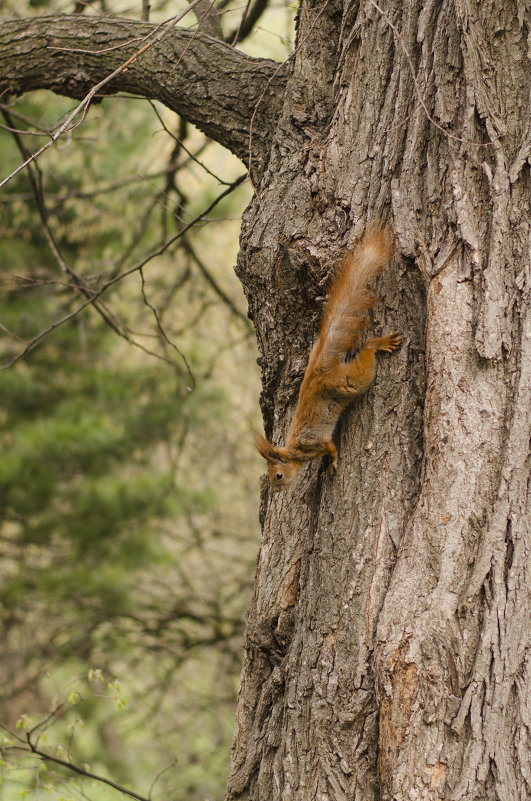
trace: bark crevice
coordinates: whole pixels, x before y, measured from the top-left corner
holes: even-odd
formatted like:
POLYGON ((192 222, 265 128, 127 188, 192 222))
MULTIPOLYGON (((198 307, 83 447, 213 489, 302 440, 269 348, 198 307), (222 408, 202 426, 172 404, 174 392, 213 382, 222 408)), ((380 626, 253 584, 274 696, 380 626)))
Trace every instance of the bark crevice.
MULTIPOLYGON (((286 499, 262 497, 263 543, 259 561, 261 576, 249 615, 249 633, 269 616, 290 559, 304 531, 298 592, 288 646, 279 665, 285 685, 263 730, 249 712, 245 731, 261 754, 259 773, 238 772, 238 788, 229 781, 228 799, 303 801, 310 797, 405 801, 410 799, 524 801, 529 795, 529 699, 523 700, 521 677, 529 672, 523 621, 530 613, 528 564, 529 400, 529 298, 530 204, 527 166, 512 185, 508 167, 520 158, 530 126, 525 112, 531 73, 526 61, 524 32, 514 10, 505 8, 498 28, 498 4, 480 8, 441 2, 385 5, 395 31, 371 3, 349 4, 341 11, 331 115, 313 118, 303 102, 329 85, 316 59, 297 53, 261 196, 264 218, 254 202, 245 215, 238 272, 246 289, 258 333, 263 381, 262 406, 269 436, 283 441, 320 315, 317 301, 333 263, 372 218, 392 219, 400 255, 377 284, 382 301, 374 310, 371 330, 400 330, 406 337, 399 355, 380 362, 374 387, 342 417, 335 437, 340 453, 339 473, 331 480, 313 465, 286 499), (486 74, 476 71, 485 47, 486 74), (278 746, 261 749, 268 736, 278 746), (303 107, 290 114, 292 100, 303 107)), ((252 709, 259 683, 244 663, 240 708, 252 709)), ((318 50, 321 38, 302 14, 299 38, 318 50)))

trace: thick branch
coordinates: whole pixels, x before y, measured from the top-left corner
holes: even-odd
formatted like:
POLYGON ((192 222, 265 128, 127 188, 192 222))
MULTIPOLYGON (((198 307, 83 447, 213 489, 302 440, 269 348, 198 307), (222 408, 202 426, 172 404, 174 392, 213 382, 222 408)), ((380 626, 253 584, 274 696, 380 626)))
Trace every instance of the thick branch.
MULTIPOLYGON (((249 132, 254 109, 258 106, 252 129, 253 166, 260 169, 265 160, 273 126, 279 114, 285 86, 285 72, 270 60, 249 58, 220 41, 204 35, 174 28, 163 39, 147 50, 106 86, 108 92, 129 92, 160 101, 247 162, 249 155, 249 132)), ((0 93, 22 94, 33 89, 47 89, 74 98, 83 98, 89 89, 116 69, 141 48, 143 39, 155 29, 155 25, 114 18, 89 18, 62 15, 21 20, 5 20, 0 27, 0 93)))

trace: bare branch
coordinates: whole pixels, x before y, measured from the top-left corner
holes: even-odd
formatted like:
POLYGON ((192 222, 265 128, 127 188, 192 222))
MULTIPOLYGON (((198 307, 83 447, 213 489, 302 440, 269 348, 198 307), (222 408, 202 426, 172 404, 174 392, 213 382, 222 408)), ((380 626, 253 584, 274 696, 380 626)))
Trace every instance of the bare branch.
POLYGON ((237 308, 229 296, 228 297, 213 277, 208 269, 199 257, 186 237, 183 241, 183 247, 190 255, 201 273, 213 290, 234 315, 244 322, 248 330, 252 330, 251 324, 247 317, 237 308))
POLYGON ((81 102, 67 118, 60 127, 50 135, 50 141, 31 156, 21 165, 0 183, 0 188, 3 186, 29 164, 34 161, 54 144, 60 136, 75 129, 85 118, 91 101, 103 87, 112 81, 120 72, 124 72, 145 52, 164 37, 200 0, 193 0, 183 12, 159 25, 144 38, 144 45, 106 77, 94 86, 85 96, 81 102))
POLYGON ((256 24, 268 6, 270 0, 257 0, 251 5, 251 0, 247 0, 238 28, 232 33, 227 38, 233 46, 247 38, 253 30, 256 24))
MULTIPOLYGON (((62 272, 70 276, 72 280, 72 286, 79 291, 89 300, 107 325, 117 334, 131 344, 148 354, 160 360, 166 361, 175 366, 173 361, 147 348, 132 338, 123 324, 111 310, 97 300, 97 293, 85 284, 82 280, 67 264, 58 245, 48 222, 48 215, 42 183, 42 175, 37 164, 31 165, 28 154, 17 132, 12 131, 16 144, 26 161, 26 166, 29 178, 44 234, 52 252, 62 272), (33 174, 36 169, 37 177, 33 174)), ((3 114, 9 126, 11 126, 11 119, 9 113, 3 109, 3 114)), ((193 381, 194 379, 187 361, 184 355, 178 351, 184 361, 193 381)))
POLYGON ((194 11, 197 17, 199 24, 199 28, 206 34, 218 39, 222 39, 223 33, 219 17, 215 5, 215 0, 200 0, 194 11))
POLYGON ((28 751, 37 756, 44 761, 52 763, 63 767, 74 773, 99 782, 108 786, 116 790, 121 793, 139 801, 149 801, 148 798, 127 788, 112 780, 81 767, 68 760, 65 760, 41 750, 32 740, 28 733, 27 737, 28 751))
POLYGON ((152 304, 147 297, 144 273, 141 267, 139 271, 141 279, 141 288, 142 296, 147 307, 151 310, 156 321, 157 327, 163 339, 170 347, 174 349, 184 362, 187 368, 192 384, 190 391, 196 388, 196 380, 189 363, 185 355, 168 336, 162 324, 158 311, 152 304))
MULTIPOLYGON (((78 316, 83 310, 96 301, 109 289, 124 278, 140 270, 150 261, 163 253, 176 241, 182 237, 195 225, 204 220, 209 213, 223 198, 229 194, 246 179, 247 175, 243 174, 238 178, 226 189, 217 196, 202 213, 198 215, 166 242, 146 257, 138 264, 110 279, 97 291, 93 291, 93 295, 71 312, 60 319, 55 321, 26 343, 25 347, 9 361, 0 365, 0 370, 9 368, 27 354, 53 331, 62 325, 78 316)), ((142 346, 135 343, 139 347, 145 350, 142 346)))
POLYGON ((126 92, 158 100, 233 152, 245 162, 247 156, 250 119, 258 99, 262 97, 255 134, 255 167, 263 167, 271 141, 270 134, 281 109, 287 72, 270 60, 248 57, 223 42, 200 33, 175 28, 176 17, 162 27, 110 17, 58 16, 3 21, 0 30, 0 93, 20 94, 35 89, 47 88, 82 101, 52 135, 48 148, 60 136, 82 120, 91 101, 100 96, 103 87, 107 93, 126 92), (95 43, 93 49, 87 49, 87 41, 95 43), (166 36, 171 27, 172 35, 166 36))
POLYGON ((150 5, 150 4, 149 0, 142 0, 142 21, 149 21, 150 5))
POLYGON ((213 172, 202 162, 184 145, 183 141, 170 131, 153 101, 149 100, 149 102, 155 113, 165 132, 177 142, 178 142, 180 147, 186 152, 190 159, 199 165, 203 170, 214 178, 219 183, 223 185, 230 185, 230 182, 223 180, 213 172))

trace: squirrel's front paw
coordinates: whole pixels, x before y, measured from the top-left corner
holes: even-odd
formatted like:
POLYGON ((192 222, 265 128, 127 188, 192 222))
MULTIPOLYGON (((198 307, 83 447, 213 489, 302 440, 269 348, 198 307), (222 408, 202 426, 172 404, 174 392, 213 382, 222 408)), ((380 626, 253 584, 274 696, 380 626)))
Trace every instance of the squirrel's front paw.
POLYGON ((334 476, 337 470, 337 466, 338 466, 337 460, 335 460, 329 465, 328 470, 330 476, 334 476))

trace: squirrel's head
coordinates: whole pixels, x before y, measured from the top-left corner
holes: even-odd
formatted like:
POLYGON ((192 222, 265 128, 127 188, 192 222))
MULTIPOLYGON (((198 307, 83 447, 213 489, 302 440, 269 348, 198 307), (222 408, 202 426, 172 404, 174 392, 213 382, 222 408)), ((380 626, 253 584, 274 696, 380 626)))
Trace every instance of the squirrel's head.
POLYGON ((257 434, 255 438, 255 443, 258 451, 267 462, 269 483, 274 493, 286 489, 293 481, 302 465, 302 462, 287 458, 287 455, 284 449, 276 447, 261 435, 257 434))

